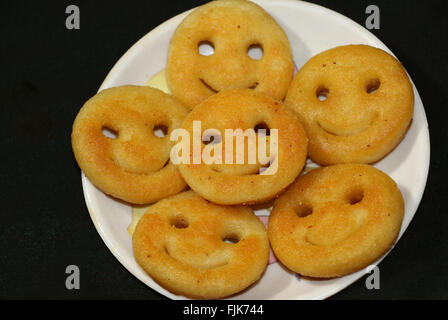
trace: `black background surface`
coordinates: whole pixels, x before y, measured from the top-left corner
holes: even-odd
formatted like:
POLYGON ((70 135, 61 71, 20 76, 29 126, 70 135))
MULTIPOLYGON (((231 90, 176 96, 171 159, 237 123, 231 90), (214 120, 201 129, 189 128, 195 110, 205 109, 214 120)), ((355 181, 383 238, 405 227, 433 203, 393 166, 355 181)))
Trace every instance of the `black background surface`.
MULTIPOLYGON (((138 280, 117 261, 102 241, 89 217, 82 192, 80 172, 72 154, 70 141, 71 125, 82 103, 95 94, 104 79, 117 60, 139 39, 156 26, 175 15, 200 4, 205 1, 76 1, 0 1, 1 116, 0 135, 1 164, 0 169, 1 188, 0 239, 0 299, 165 299, 138 280), (65 286, 65 267, 71 264, 79 265, 81 272, 81 290, 67 290, 65 286), (67 30, 65 26, 65 8, 70 4, 79 5, 81 13, 81 30, 67 30)), ((370 4, 379 5, 381 12, 381 29, 373 31, 402 61, 418 89, 426 110, 431 136, 431 165, 425 193, 416 215, 400 241, 380 265, 381 275, 381 290, 366 290, 364 277, 336 295, 332 299, 431 299, 448 298, 448 214, 447 210, 448 188, 446 171, 448 130, 446 121, 447 97, 447 54, 448 6, 446 1, 341 1, 311 1, 337 11, 363 25, 366 19, 365 8, 370 4)))

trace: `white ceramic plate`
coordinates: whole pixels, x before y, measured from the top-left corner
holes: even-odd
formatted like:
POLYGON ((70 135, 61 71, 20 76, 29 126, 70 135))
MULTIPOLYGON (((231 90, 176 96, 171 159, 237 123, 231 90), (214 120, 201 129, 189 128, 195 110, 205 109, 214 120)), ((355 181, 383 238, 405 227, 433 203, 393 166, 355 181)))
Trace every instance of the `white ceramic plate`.
MULTIPOLYGON (((288 0, 257 0, 257 2, 275 18, 285 30, 292 45, 295 63, 299 69, 310 58, 317 53, 336 46, 348 44, 365 44, 381 48, 391 53, 385 45, 367 30, 349 19, 335 12, 320 6, 300 1, 288 0)), ((402 235, 416 212, 424 190, 428 173, 430 149, 428 126, 423 105, 417 90, 414 85, 415 101, 415 111, 412 125, 405 138, 395 150, 375 166, 390 175, 397 183, 404 197, 405 203, 405 215, 400 234, 402 235)), ((162 288, 147 275, 134 260, 130 236, 127 231, 132 218, 131 207, 110 198, 93 186, 86 177, 81 175, 86 203, 94 225, 107 246, 119 261, 135 276, 153 289, 170 298, 177 299, 184 299, 184 297, 175 295, 162 288)), ((172 34, 179 23, 190 12, 188 11, 165 22, 144 36, 120 59, 108 75, 100 89, 127 84, 144 85, 155 74, 165 68, 168 44, 172 34)), ((323 299, 343 289, 365 274, 364 270, 344 277, 328 280, 311 280, 301 279, 292 273, 287 271, 277 263, 269 265, 262 279, 254 285, 230 299, 323 299)), ((266 213, 262 211, 257 214, 266 213)))

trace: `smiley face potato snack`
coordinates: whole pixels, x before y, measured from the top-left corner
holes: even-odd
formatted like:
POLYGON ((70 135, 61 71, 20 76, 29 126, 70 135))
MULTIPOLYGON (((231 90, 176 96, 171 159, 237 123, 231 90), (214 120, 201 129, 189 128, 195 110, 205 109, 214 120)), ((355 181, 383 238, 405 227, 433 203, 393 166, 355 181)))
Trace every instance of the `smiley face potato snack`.
POLYGON ((414 98, 412 85, 402 65, 392 56, 380 49, 365 45, 348 45, 334 48, 323 52, 311 58, 297 73, 288 91, 285 104, 295 111, 306 128, 310 140, 309 147, 309 155, 312 160, 322 165, 342 163, 372 163, 379 160, 391 151, 403 138, 410 124, 413 114, 414 98))
POLYGON ((272 17, 259 6, 252 2, 244 0, 220 0, 210 2, 196 9, 185 18, 177 28, 171 39, 168 52, 167 67, 167 79, 169 88, 177 98, 191 108, 203 101, 208 97, 222 90, 236 88, 251 88, 258 92, 263 92, 278 100, 283 99, 291 81, 294 67, 292 53, 288 39, 284 31, 272 17), (262 50, 263 55, 259 60, 250 58, 248 51, 253 47, 257 47, 262 50), (200 44, 206 44, 213 47, 214 52, 210 55, 201 55, 199 51, 200 44))
POLYGON ((290 110, 284 107, 282 103, 264 94, 256 92, 250 89, 232 89, 215 94, 194 108, 185 119, 182 126, 189 134, 192 140, 202 141, 201 145, 202 157, 200 163, 194 163, 194 151, 189 154, 190 159, 189 163, 184 162, 179 164, 179 169, 184 179, 191 188, 207 200, 220 204, 230 205, 239 204, 251 204, 265 202, 275 197, 296 179, 305 164, 308 140, 303 126, 290 110), (266 158, 270 161, 249 162, 248 155, 259 156, 262 146, 266 146, 266 158), (222 163, 212 162, 207 163, 204 154, 211 154, 216 156, 219 152, 222 156, 222 163), (238 140, 237 136, 228 135, 229 131, 240 132, 239 138, 245 142, 245 148, 239 152, 236 144, 238 140), (250 134, 254 135, 256 142, 256 150, 247 148, 250 134), (207 137, 208 129, 214 134, 213 142, 208 144, 201 137, 207 137), (198 119, 201 124, 201 130, 195 131, 194 126, 198 119), (244 158, 241 164, 237 164, 237 154, 243 158, 244 152, 244 158), (230 152, 233 164, 225 160, 230 152), (259 128, 264 128, 264 134, 260 134, 259 128), (249 133, 245 138, 244 132, 249 133))
POLYGON ((228 296, 243 290, 260 278, 267 265, 269 253, 269 246, 266 229, 249 207, 237 206, 221 206, 210 203, 191 191, 187 191, 160 201, 149 208, 138 223, 133 236, 133 247, 135 258, 142 268, 156 281, 164 287, 173 292, 195 298, 212 299, 228 296))
POLYGON ((106 193, 127 202, 139 204, 150 203, 179 192, 185 189, 186 185, 177 169, 170 161, 170 150, 174 143, 169 140, 169 135, 172 130, 180 126, 188 111, 179 101, 159 90, 148 87, 132 86, 128 85, 104 90, 100 92, 86 102, 79 112, 73 124, 72 139, 72 146, 75 157, 81 169, 92 183, 106 193), (156 136, 154 130, 158 128, 163 128, 166 135, 162 137, 156 136), (114 132, 116 137, 106 136, 103 132, 104 128, 114 132))
POLYGON ((287 191, 276 200, 269 219, 268 234, 273 251, 279 260, 288 268, 302 275, 321 278, 339 277, 366 267, 384 254, 391 248, 399 233, 404 213, 404 204, 402 195, 395 182, 388 176, 372 166, 361 164, 341 164, 313 170, 297 179, 295 183, 289 187, 287 191))

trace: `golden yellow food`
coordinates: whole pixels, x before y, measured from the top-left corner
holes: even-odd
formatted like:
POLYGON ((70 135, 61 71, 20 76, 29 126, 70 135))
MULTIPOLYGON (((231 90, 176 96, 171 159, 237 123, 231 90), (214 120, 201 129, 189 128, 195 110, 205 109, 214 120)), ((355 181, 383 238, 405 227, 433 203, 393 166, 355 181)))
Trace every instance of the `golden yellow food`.
POLYGON ((149 208, 138 223, 133 236, 133 246, 135 258, 142 268, 156 281, 162 286, 174 293, 194 298, 211 299, 220 298, 234 294, 246 288, 259 279, 267 266, 269 251, 269 245, 265 227, 248 207, 239 206, 227 207, 210 203, 191 191, 187 191, 160 201, 149 208))
POLYGON ((309 147, 309 155, 312 160, 322 165, 342 163, 372 163, 379 160, 395 148, 403 138, 412 119, 414 103, 413 87, 402 65, 392 56, 380 49, 365 45, 347 45, 325 51, 311 58, 299 71, 293 80, 286 97, 285 104, 295 111, 305 126, 310 140, 309 147))
POLYGON ((301 171, 305 163, 307 150, 307 139, 305 131, 298 119, 281 103, 264 94, 248 89, 234 89, 225 91, 212 96, 194 108, 184 120, 182 128, 189 132, 193 144, 193 139, 199 140, 202 156, 200 163, 194 163, 194 149, 188 156, 190 163, 179 163, 179 169, 184 179, 191 188, 203 197, 212 202, 229 205, 238 204, 249 204, 260 203, 272 199, 294 181, 301 171), (257 161, 251 161, 250 154, 254 155, 249 148, 249 133, 245 138, 242 133, 238 136, 243 139, 245 148, 237 149, 236 144, 239 139, 234 136, 227 135, 227 131, 244 133, 250 131, 254 134, 256 142, 256 151, 257 161), (222 154, 221 164, 217 161, 206 163, 204 155, 210 154, 214 155, 222 154), (266 159, 270 162, 262 161, 259 157, 262 146, 266 146, 266 159), (213 134, 213 143, 207 143, 207 136, 210 129, 213 134), (195 132, 193 124, 200 122, 201 130, 195 132), (233 163, 226 162, 228 154, 233 159, 233 163), (236 163, 238 155, 242 158, 241 164, 236 163), (265 134, 260 134, 261 130, 265 130, 265 134))
POLYGON ((185 117, 188 113, 188 109, 171 96, 153 88, 127 85, 103 90, 86 102, 79 112, 73 124, 72 139, 72 145, 75 157, 81 169, 90 181, 105 193, 125 201, 138 204, 151 203, 167 196, 175 194, 185 189, 186 185, 177 169, 170 161, 170 150, 174 143, 169 138, 170 133, 181 125, 185 117), (105 135, 105 130, 109 130, 109 137, 105 135))
POLYGON ((302 275, 321 278, 337 277, 354 272, 368 266, 390 249, 398 236, 404 213, 404 203, 401 193, 396 184, 389 176, 374 167, 363 164, 341 164, 313 170, 301 177, 281 196, 275 201, 268 225, 268 234, 272 248, 277 258, 288 268, 302 275))
POLYGON ((169 87, 175 96, 191 108, 215 93, 226 89, 239 88, 252 88, 256 91, 265 93, 279 100, 283 99, 291 82, 294 68, 292 53, 289 41, 285 33, 278 23, 265 11, 255 3, 244 0, 220 0, 211 2, 197 8, 184 19, 175 31, 170 42, 167 63, 167 78, 169 87), (214 52, 210 55, 201 55, 198 48, 204 43, 213 48, 214 52), (262 59, 252 59, 248 53, 251 48, 257 48, 262 51, 262 59))

